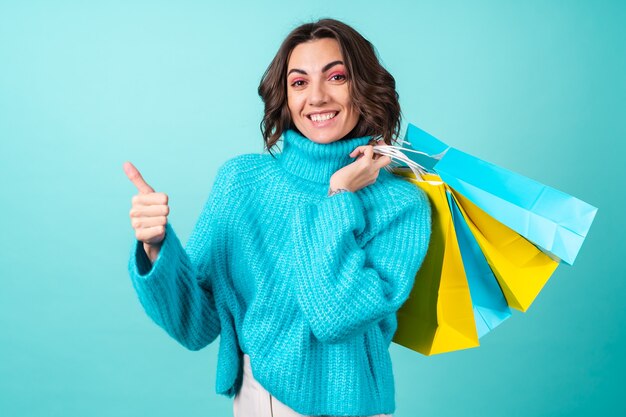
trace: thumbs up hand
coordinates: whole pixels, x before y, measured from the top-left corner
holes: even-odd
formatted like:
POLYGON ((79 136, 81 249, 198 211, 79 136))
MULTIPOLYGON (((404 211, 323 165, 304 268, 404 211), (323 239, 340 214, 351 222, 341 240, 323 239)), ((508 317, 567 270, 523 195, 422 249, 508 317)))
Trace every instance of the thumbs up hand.
POLYGON ((162 242, 165 237, 165 226, 167 222, 167 217, 169 213, 168 196, 164 193, 155 192, 154 189, 147 184, 137 169, 129 162, 125 162, 123 168, 130 181, 136 186, 138 193, 132 199, 132 206, 130 212, 131 225, 134 229, 137 240, 143 242, 145 251, 152 263, 157 259, 162 242))

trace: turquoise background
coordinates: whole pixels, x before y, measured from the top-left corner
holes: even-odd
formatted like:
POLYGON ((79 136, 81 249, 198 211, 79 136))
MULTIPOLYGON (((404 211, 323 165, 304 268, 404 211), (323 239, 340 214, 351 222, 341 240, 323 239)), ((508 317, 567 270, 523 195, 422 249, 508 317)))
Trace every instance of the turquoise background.
POLYGON ((263 151, 259 128, 262 106, 255 88, 284 36, 297 24, 328 15, 348 22, 375 44, 386 67, 395 76, 405 117, 449 144, 564 191, 599 207, 599 214, 573 268, 561 265, 527 313, 517 313, 483 340, 479 348, 426 358, 395 344, 391 348, 396 378, 397 416, 551 416, 624 415, 625 333, 624 212, 624 152, 626 148, 626 1, 375 1, 301 2, 120 1, 0 1, 0 415, 5 416, 232 416, 232 400, 214 394, 217 342, 198 352, 188 352, 148 319, 137 300, 125 267, 134 236, 127 213, 135 190, 122 171, 123 161, 133 161, 153 187, 170 195, 171 223, 185 242, 209 193, 217 167, 234 155, 263 151))

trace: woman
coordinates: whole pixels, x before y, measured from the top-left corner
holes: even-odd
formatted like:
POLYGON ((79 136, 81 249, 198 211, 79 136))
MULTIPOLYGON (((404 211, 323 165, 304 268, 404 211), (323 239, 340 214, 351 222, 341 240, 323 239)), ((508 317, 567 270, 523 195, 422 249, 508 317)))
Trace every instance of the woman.
POLYGON ((153 191, 129 162, 124 168, 140 193, 132 199, 131 220, 137 234, 129 265, 131 279, 148 316, 191 351, 203 348, 220 335, 216 391, 234 397, 234 416, 280 416, 323 415, 354 416, 390 414, 395 410, 393 373, 388 348, 396 328, 396 312, 409 295, 415 275, 427 251, 430 229, 430 210, 426 197, 417 187, 381 169, 391 162, 388 157, 375 157, 370 139, 384 140, 388 144, 398 135, 400 112, 394 79, 379 63, 372 45, 352 28, 336 20, 326 19, 297 28, 288 35, 263 77, 258 91, 266 106, 261 129, 269 151, 282 136, 284 141, 281 154, 244 154, 229 160, 219 169, 213 188, 185 249, 168 222, 167 195, 153 191))

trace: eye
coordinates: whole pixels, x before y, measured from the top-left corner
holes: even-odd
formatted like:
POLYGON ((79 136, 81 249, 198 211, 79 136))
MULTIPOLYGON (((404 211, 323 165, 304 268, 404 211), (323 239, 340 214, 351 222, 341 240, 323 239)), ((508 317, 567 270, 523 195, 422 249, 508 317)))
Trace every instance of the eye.
POLYGON ((338 73, 337 74, 333 74, 330 78, 330 80, 337 81, 342 81, 346 80, 346 76, 344 74, 338 73))
POLYGON ((305 83, 305 81, 301 79, 296 79, 298 80, 294 80, 290 85, 293 87, 302 87, 305 83))

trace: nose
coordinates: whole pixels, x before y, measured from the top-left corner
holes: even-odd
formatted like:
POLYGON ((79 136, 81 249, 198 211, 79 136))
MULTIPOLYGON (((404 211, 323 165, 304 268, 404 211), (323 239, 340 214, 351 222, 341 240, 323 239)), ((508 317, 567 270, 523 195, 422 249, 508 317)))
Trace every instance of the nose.
POLYGON ((314 81, 310 84, 308 101, 310 106, 319 106, 328 103, 328 93, 324 82, 314 81))

